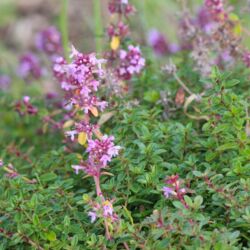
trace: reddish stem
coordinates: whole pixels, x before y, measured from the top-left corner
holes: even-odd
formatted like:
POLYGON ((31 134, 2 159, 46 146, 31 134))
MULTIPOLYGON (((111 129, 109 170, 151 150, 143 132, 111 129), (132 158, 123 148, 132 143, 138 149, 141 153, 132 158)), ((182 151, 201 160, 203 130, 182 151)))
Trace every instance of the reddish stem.
MULTIPOLYGON (((103 197, 100 185, 100 175, 96 176, 94 176, 94 178, 96 189, 96 193, 98 197, 101 197, 103 203, 105 201, 104 197, 103 197)), ((105 217, 104 219, 105 229, 106 233, 106 237, 109 241, 111 238, 111 236, 109 231, 107 219, 105 217)))

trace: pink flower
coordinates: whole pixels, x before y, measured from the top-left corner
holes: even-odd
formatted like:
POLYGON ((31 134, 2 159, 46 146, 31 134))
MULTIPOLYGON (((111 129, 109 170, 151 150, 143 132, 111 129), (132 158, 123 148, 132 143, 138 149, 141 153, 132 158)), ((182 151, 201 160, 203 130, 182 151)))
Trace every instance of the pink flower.
POLYGON ((108 28, 107 32, 109 37, 112 38, 114 36, 118 36, 119 38, 123 38, 127 36, 129 31, 129 29, 128 25, 127 25, 120 21, 117 25, 111 24, 108 28))
POLYGON ((107 200, 104 202, 103 203, 103 213, 104 217, 112 216, 113 214, 113 206, 111 202, 107 200))
POLYGON ((120 63, 118 68, 117 69, 117 76, 124 80, 129 80, 134 74, 138 74, 141 72, 145 65, 145 59, 143 58, 139 47, 135 47, 129 44, 128 51, 122 50, 121 49, 119 53, 120 59, 120 63))
POLYGON ((216 26, 216 22, 214 22, 213 17, 211 14, 211 13, 207 7, 206 6, 202 6, 199 10, 197 14, 196 20, 195 21, 200 28, 206 33, 209 34, 216 26))
POLYGON ((224 19, 226 15, 224 8, 223 1, 224 0, 205 0, 205 5, 215 21, 219 21, 224 19))
POLYGON ((98 125, 94 125, 84 121, 80 121, 82 122, 75 123, 75 128, 77 133, 85 132, 88 136, 88 138, 91 138, 94 130, 98 129, 99 126, 98 125))
POLYGON ((160 32, 155 29, 154 29, 150 31, 148 35, 148 44, 152 47, 154 51, 157 56, 163 56, 167 54, 174 53, 176 53, 179 49, 177 45, 175 44, 169 44, 167 40, 165 38, 160 32))
POLYGON ((101 163, 102 168, 103 167, 106 167, 108 162, 110 162, 112 158, 113 157, 118 155, 119 151, 122 148, 119 146, 115 146, 113 142, 114 141, 114 137, 112 136, 109 137, 106 135, 102 137, 101 140, 97 139, 88 141, 88 146, 87 151, 89 154, 89 159, 90 159, 94 162, 101 163))
POLYGON ((127 2, 129 1, 127 0, 111 0, 108 5, 108 8, 111 14, 117 13, 120 14, 124 14, 126 16, 134 13, 135 11, 135 7, 127 2))
POLYGON ((77 173, 78 175, 80 170, 84 171, 85 169, 83 166, 79 165, 72 165, 72 167, 75 171, 76 175, 77 173))
POLYGON ((173 189, 166 186, 164 187, 162 188, 164 189, 162 189, 164 193, 164 196, 167 198, 169 198, 169 196, 175 194, 174 190, 173 189))
POLYGON ((248 68, 250 68, 250 52, 245 52, 243 55, 243 61, 248 68))
POLYGON ((63 53, 62 52, 61 33, 57 30, 57 28, 52 26, 52 27, 47 28, 42 31, 39 33, 38 34, 36 38, 36 45, 37 49, 44 52, 49 55, 54 55, 63 53))
POLYGON ((17 101, 15 105, 15 109, 19 114, 19 115, 23 116, 24 115, 33 115, 37 114, 38 110, 38 108, 34 106, 30 103, 30 97, 28 96, 24 96, 22 100, 21 101, 17 101))
POLYGON ((70 137, 71 141, 74 141, 75 137, 78 133, 76 130, 71 130, 73 131, 67 131, 66 130, 65 135, 70 137))
POLYGON ((97 215, 96 212, 92 211, 88 212, 88 215, 91 219, 91 223, 92 223, 97 219, 97 215))
POLYGON ((30 101, 30 97, 28 96, 24 96, 23 98, 23 102, 26 104, 28 104, 30 101))
POLYGON ((32 53, 27 53, 20 58, 20 61, 19 66, 17 70, 17 74, 21 77, 25 79, 32 77, 36 79, 39 79, 42 75, 42 70, 40 62, 37 56, 32 53))
POLYGON ((101 59, 97 59, 95 54, 83 54, 79 52, 72 46, 72 50, 71 57, 72 61, 68 64, 62 57, 57 57, 54 61, 54 65, 53 69, 55 77, 60 81, 62 87, 65 91, 65 98, 73 105, 77 106, 81 109, 87 114, 94 108, 96 108, 102 111, 107 105, 106 101, 101 101, 93 94, 98 91, 100 84, 100 80, 104 77, 105 73, 102 66, 107 60, 101 59))

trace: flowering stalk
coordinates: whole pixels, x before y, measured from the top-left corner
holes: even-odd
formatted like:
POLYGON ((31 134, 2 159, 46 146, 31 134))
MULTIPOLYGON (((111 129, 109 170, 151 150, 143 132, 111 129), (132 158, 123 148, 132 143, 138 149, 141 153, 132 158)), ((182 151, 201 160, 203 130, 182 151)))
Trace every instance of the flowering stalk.
POLYGON ((103 111, 106 107, 108 103, 105 101, 99 99, 96 94, 100 86, 100 81, 106 76, 102 66, 105 62, 105 60, 96 58, 95 54, 90 54, 86 55, 79 52, 72 46, 71 61, 69 64, 64 58, 58 57, 55 61, 54 68, 54 74, 61 84, 62 89, 65 91, 65 102, 75 110, 75 117, 74 129, 66 132, 65 134, 73 141, 77 139, 78 143, 87 147, 88 158, 86 160, 82 160, 79 165, 73 165, 72 167, 78 175, 80 170, 91 176, 92 176, 95 184, 96 194, 101 200, 101 204, 97 203, 92 203, 92 208, 93 210, 88 213, 91 219, 91 223, 95 221, 97 217, 102 217, 104 220, 106 235, 107 240, 111 240, 111 235, 109 231, 109 222, 114 222, 119 218, 113 211, 112 201, 106 200, 102 193, 100 183, 100 178, 103 169, 107 168, 109 163, 113 157, 118 155, 120 147, 114 145, 114 137, 105 135, 102 134, 98 125, 91 123, 92 117, 96 117, 99 115, 99 111, 103 111), (76 119, 79 112, 84 114, 82 119, 78 121, 76 119))

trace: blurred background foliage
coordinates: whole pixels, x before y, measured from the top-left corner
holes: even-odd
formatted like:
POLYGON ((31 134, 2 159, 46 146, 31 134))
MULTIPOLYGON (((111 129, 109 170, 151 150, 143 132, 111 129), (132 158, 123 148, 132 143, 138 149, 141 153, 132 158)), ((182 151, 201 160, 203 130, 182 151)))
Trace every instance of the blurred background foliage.
MULTIPOLYGON (((28 50, 34 48, 33 39, 36 33, 43 28, 53 24, 60 26, 60 15, 64 0, 0 0, 0 66, 11 64, 16 60, 16 53, 20 53, 28 50)), ((190 0, 186 1, 178 0, 133 0, 132 3, 136 6, 138 11, 134 17, 130 19, 132 34, 138 43, 145 44, 148 31, 154 27, 164 34, 171 41, 176 41, 177 25, 177 21, 181 8, 190 7, 195 12, 201 4, 203 0, 190 0)), ((68 0, 69 40, 77 47, 82 50, 87 52, 96 50, 93 42, 96 37, 94 15, 94 4, 99 1, 87 0, 68 0)), ((245 28, 250 27, 249 16, 246 10, 247 7, 246 0, 233 0, 229 1, 235 8, 235 12, 241 17, 245 28)), ((103 0, 99 2, 101 5, 101 26, 105 29, 110 21, 107 9, 107 0, 103 0)), ((105 40, 105 31, 103 30, 102 36, 103 44, 105 40)), ((246 43, 250 42, 247 38, 246 43)))

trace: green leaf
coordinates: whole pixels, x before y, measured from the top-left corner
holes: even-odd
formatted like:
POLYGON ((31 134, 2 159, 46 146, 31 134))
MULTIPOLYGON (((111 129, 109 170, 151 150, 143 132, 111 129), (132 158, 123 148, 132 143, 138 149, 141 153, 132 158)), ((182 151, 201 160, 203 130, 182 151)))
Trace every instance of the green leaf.
POLYGON ((55 232, 54 231, 50 231, 45 233, 47 240, 52 241, 56 241, 57 238, 55 232))
POLYGON ((192 200, 189 196, 185 195, 184 198, 184 199, 188 206, 193 207, 193 203, 192 200))
POLYGON ((159 92, 158 92, 154 90, 150 90, 152 91, 148 91, 144 93, 144 100, 146 100, 146 101, 154 103, 160 99, 160 95, 159 92))
POLYGON ((201 205, 203 202, 203 197, 199 195, 200 196, 196 196, 194 200, 194 207, 197 209, 199 209, 201 205))
POLYGON ((57 177, 57 175, 53 173, 47 173, 42 175, 41 174, 40 179, 41 181, 47 183, 45 182, 49 182, 55 180, 57 177))
POLYGON ((220 146, 215 150, 217 151, 225 151, 231 149, 235 149, 239 146, 235 143, 228 143, 224 144, 220 146))

